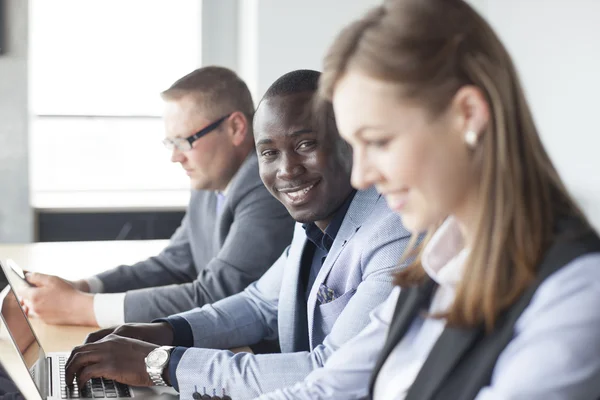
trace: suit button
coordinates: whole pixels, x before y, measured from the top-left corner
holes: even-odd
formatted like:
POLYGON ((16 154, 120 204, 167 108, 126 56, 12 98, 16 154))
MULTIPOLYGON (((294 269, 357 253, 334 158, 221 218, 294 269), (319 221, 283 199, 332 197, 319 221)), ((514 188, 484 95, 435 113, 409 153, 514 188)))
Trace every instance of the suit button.
POLYGON ((222 400, 232 400, 232 398, 226 394, 226 391, 224 387, 222 390, 223 394, 222 396, 222 400))

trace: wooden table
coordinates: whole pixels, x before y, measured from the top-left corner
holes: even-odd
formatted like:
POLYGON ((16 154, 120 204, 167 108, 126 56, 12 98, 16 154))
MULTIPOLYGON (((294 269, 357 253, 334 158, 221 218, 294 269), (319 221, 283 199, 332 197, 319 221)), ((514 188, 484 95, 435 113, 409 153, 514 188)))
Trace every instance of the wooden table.
MULTIPOLYGON (((85 242, 59 242, 20 244, 0 244, 0 259, 4 260, 10 258, 17 262, 23 269, 57 275, 70 280, 85 278, 121 264, 131 264, 157 254, 168 245, 168 240, 149 240, 147 241, 107 241, 85 242)), ((47 324, 36 318, 30 320, 45 352, 70 351, 73 347, 82 343, 88 334, 99 329, 98 327, 60 326, 47 324)), ((239 348, 232 351, 250 351, 250 348, 239 348)))
MULTIPOLYGON (((23 269, 57 275, 70 280, 85 278, 110 268, 123 264, 131 264, 157 254, 167 245, 168 240, 151 240, 147 241, 108 241, 86 242, 64 242, 17 244, 0 244, 0 259, 4 260, 10 258, 17 262, 23 269)), ((83 343, 86 335, 100 328, 96 327, 62 326, 49 325, 36 318, 31 318, 30 321, 37 336, 46 352, 69 351, 75 346, 83 343)), ((9 342, 0 338, 0 350, 2 354, 3 362, 19 365, 13 370, 15 380, 26 398, 39 398, 38 390, 28 384, 28 380, 23 378, 28 372, 19 359, 19 355, 9 342)))
MULTIPOLYGON (((85 278, 121 264, 131 264, 157 254, 168 244, 168 240, 150 240, 146 241, 106 241, 84 242, 57 242, 22 244, 0 244, 0 260, 10 258, 17 262, 23 269, 57 275, 70 280, 85 278)), ((46 352, 63 351, 69 351, 75 346, 82 343, 88 333, 95 331, 98 327, 56 326, 46 324, 38 319, 32 318, 31 323, 46 352)))

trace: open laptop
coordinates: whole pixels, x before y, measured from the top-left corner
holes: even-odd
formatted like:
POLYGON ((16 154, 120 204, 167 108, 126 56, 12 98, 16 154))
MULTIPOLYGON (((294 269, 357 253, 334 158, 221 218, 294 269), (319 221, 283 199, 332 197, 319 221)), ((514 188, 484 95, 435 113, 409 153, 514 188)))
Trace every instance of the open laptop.
MULTIPOLYGON (((178 398, 178 394, 174 389, 166 387, 155 387, 145 388, 131 387, 111 380, 100 378, 95 378, 89 381, 83 388, 69 387, 65 381, 65 364, 69 356, 70 352, 55 352, 46 354, 35 334, 27 317, 18 301, 12 286, 15 279, 10 277, 12 270, 6 268, 4 264, 0 261, 0 282, 5 281, 9 283, 1 292, 1 314, 4 325, 7 329, 12 345, 20 355, 18 361, 26 367, 29 372, 22 378, 31 382, 19 382, 20 386, 33 383, 37 389, 42 399, 91 398, 105 398, 118 399, 135 397, 140 399, 171 398, 178 398)), ((13 363, 8 364, 4 363, 4 368, 13 376, 12 369, 23 368, 13 363)))
MULTIPOLYGON (((38 390, 32 387, 33 391, 29 393, 18 386, 19 377, 18 373, 21 372, 24 377, 28 372, 23 365, 23 371, 19 371, 18 368, 11 368, 10 374, 4 366, 12 363, 13 366, 16 358, 18 367, 22 364, 19 359, 19 355, 13 347, 11 342, 7 339, 8 333, 3 321, 0 317, 0 399, 5 400, 24 400, 28 398, 39 398, 38 390)), ((2 282, 0 282, 0 287, 3 287, 2 282)), ((0 297, 2 292, 0 289, 0 297)))

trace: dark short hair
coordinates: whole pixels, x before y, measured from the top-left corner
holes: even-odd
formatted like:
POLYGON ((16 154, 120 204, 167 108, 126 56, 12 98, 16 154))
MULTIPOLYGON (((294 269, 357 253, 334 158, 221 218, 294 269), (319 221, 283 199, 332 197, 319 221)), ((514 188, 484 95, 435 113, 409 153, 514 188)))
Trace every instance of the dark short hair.
POLYGON ((233 71, 225 67, 213 66, 206 66, 195 70, 174 82, 169 88, 161 93, 161 97, 165 100, 178 100, 187 96, 193 96, 208 114, 208 118, 218 118, 227 113, 238 111, 242 112, 251 122, 254 111, 254 105, 251 94, 245 82, 233 71))
POLYGON ((321 74, 319 71, 302 69, 292 71, 283 75, 279 78, 268 88, 263 97, 263 99, 305 92, 316 92, 318 89, 319 79, 321 74))

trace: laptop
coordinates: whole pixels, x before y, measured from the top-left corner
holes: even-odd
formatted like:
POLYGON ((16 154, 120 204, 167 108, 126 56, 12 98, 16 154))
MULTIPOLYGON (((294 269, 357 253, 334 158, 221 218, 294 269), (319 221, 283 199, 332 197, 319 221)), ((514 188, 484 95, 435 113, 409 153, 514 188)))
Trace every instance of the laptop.
MULTIPOLYGON (((9 340, 5 338, 8 334, 1 318, 0 319, 0 399, 21 400, 29 398, 38 398, 39 396, 36 388, 32 394, 22 390, 17 383, 18 379, 18 375, 15 376, 15 368, 12 368, 12 376, 5 366, 10 364, 14 359, 19 357, 9 340)), ((27 374, 27 370, 23 366, 24 372, 22 373, 27 374)))
POLYGON ((4 264, 0 261, 0 282, 9 282, 4 289, 0 288, 1 316, 8 335, 0 333, 0 340, 8 338, 12 346, 19 355, 16 362, 8 363, 2 359, 4 367, 11 376, 15 376, 24 365, 29 374, 21 374, 23 380, 28 382, 19 382, 19 387, 34 385, 41 399, 92 398, 99 398, 122 399, 126 398, 153 399, 178 398, 178 393, 171 387, 133 387, 114 381, 102 378, 95 378, 87 382, 84 387, 79 388, 75 385, 71 388, 65 381, 65 366, 70 352, 55 352, 46 354, 35 334, 18 300, 12 287, 15 277, 10 277, 12 270, 7 269, 4 264))

